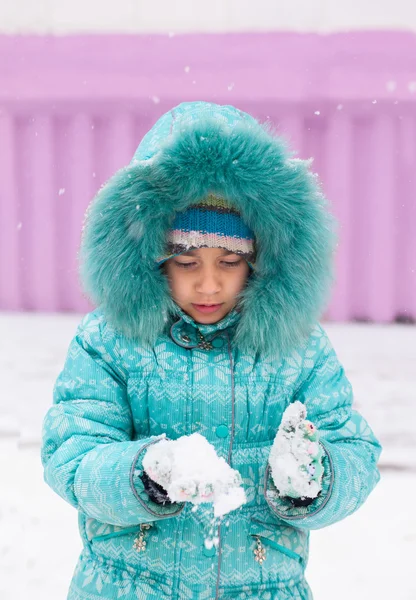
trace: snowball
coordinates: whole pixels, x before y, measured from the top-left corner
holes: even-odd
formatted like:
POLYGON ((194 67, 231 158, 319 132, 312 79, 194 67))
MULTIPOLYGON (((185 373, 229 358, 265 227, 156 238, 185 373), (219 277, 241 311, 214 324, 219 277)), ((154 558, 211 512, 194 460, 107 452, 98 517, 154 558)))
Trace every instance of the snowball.
POLYGON ((195 433, 189 436, 183 436, 176 440, 172 441, 164 439, 149 447, 143 460, 143 467, 152 479, 164 487, 168 493, 171 500, 176 502, 189 501, 196 505, 203 503, 213 503, 215 517, 222 516, 239 507, 246 502, 245 492, 241 486, 242 480, 239 472, 231 468, 224 458, 218 456, 214 447, 200 433, 195 433))
MULTIPOLYGON (((273 480, 280 496, 287 496, 294 489, 299 496, 316 497, 320 489, 320 483, 310 480, 310 466, 312 458, 319 453, 319 444, 306 437, 304 428, 306 416, 306 408, 301 402, 297 401, 288 406, 283 415, 281 423, 270 453, 269 461, 271 468, 273 480)), ((310 429, 310 435, 314 435, 315 429, 312 425, 310 429)))
POLYGON ((217 498, 214 504, 214 516, 218 517, 223 516, 228 513, 240 507, 246 502, 246 498, 244 490, 240 487, 233 487, 228 490, 228 492, 221 495, 217 498))

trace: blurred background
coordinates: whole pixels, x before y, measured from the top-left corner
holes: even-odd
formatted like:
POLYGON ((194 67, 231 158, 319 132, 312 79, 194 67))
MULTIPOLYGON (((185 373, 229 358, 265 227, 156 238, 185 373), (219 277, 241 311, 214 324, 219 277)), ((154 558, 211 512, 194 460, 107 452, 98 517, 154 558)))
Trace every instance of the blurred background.
POLYGON ((210 4, 193 0, 113 1, 0 0, 0 472, 0 599, 6 600, 31 596, 31 600, 64 600, 80 548, 75 511, 44 485, 39 456, 42 420, 52 401, 52 389, 81 316, 92 308, 82 294, 77 277, 77 255, 85 209, 101 185, 118 169, 129 162, 142 136, 163 113, 183 101, 202 100, 234 105, 264 121, 270 120, 300 158, 311 158, 339 223, 336 280, 323 322, 355 389, 355 408, 365 416, 382 443, 381 481, 364 506, 347 520, 312 534, 308 579, 317 600, 333 600, 335 584, 338 598, 416 600, 416 585, 411 570, 416 552, 416 524, 412 507, 416 486, 416 97, 416 3, 412 0, 293 0, 285 2, 274 0, 211 0, 210 4))

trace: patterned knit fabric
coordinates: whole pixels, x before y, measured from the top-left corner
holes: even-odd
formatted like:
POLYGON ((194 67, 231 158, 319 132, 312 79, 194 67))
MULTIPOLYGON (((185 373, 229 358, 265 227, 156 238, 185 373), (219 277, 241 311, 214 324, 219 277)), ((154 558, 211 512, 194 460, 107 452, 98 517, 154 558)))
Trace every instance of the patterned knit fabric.
POLYGON ((255 256, 254 235, 251 229, 245 224, 237 210, 223 198, 210 194, 206 198, 182 212, 177 213, 171 228, 168 233, 166 253, 158 259, 158 265, 162 264, 169 258, 190 250, 203 247, 214 248, 223 248, 242 256, 246 259, 251 268, 254 268, 255 256))
POLYGON ((324 330, 318 324, 301 346, 277 361, 274 355, 255 359, 232 344, 241 313, 232 311, 216 323, 201 325, 188 316, 174 321, 169 334, 163 334, 152 347, 129 340, 109 325, 100 309, 86 315, 73 338, 65 365, 54 387, 54 402, 44 420, 42 455, 46 482, 64 499, 78 509, 83 548, 67 600, 313 600, 304 575, 309 553, 309 531, 327 527, 349 516, 362 505, 380 477, 376 464, 382 449, 365 419, 353 407, 352 387, 324 330), (148 499, 140 475, 143 471, 142 460, 147 447, 159 441, 164 434, 171 440, 199 431, 241 475, 248 502, 223 520, 219 533, 219 546, 207 550, 205 543, 214 516, 208 503, 193 513, 191 503, 159 505, 148 499), (323 492, 308 506, 295 507, 277 494, 268 465, 268 458, 283 412, 295 397, 304 404, 309 418, 320 431, 324 460, 323 492), (216 344, 208 351, 198 347, 198 329, 216 344), (151 527, 143 532, 145 548, 138 552, 142 524, 151 527), (258 539, 265 554, 265 561, 258 562, 258 539))

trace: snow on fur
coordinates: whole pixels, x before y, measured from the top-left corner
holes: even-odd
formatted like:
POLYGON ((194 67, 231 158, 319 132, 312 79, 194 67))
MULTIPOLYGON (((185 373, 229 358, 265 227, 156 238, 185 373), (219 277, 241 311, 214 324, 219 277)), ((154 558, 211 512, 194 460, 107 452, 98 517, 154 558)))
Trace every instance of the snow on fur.
POLYGON ((213 504, 215 517, 220 517, 241 506, 246 502, 245 492, 241 486, 242 481, 239 472, 231 468, 225 460, 217 455, 214 447, 201 434, 195 433, 189 436, 183 436, 176 440, 163 439, 148 448, 143 460, 143 467, 149 476, 167 491, 171 500, 179 502, 189 501, 196 505, 209 502, 213 504))

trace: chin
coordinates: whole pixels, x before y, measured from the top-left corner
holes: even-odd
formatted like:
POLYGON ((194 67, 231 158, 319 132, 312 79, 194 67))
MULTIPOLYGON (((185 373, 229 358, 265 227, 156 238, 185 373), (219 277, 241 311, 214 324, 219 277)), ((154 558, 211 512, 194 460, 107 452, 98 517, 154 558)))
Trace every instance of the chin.
POLYGON ((193 315, 195 322, 203 324, 211 324, 215 323, 223 318, 224 315, 205 315, 195 314, 197 315, 193 315))

